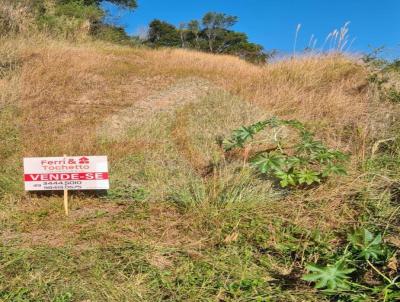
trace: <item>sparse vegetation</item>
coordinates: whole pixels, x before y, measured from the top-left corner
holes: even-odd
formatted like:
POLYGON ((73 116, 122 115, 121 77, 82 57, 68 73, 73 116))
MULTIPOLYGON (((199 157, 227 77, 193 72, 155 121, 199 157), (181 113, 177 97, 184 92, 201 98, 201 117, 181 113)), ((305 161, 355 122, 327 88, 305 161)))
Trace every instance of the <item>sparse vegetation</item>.
POLYGON ((375 90, 376 95, 378 95, 380 99, 384 101, 388 101, 396 103, 400 102, 400 88, 398 83, 400 75, 400 60, 395 60, 391 61, 383 59, 379 57, 379 53, 384 50, 382 48, 378 48, 363 57, 363 61, 366 63, 369 68, 371 73, 368 78, 369 81, 372 85, 375 90))

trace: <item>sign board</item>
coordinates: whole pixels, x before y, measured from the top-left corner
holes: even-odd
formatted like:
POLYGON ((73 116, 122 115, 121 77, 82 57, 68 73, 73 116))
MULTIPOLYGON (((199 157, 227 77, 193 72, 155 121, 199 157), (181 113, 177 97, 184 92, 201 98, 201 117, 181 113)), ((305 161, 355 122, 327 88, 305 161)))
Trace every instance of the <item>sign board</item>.
POLYGON ((25 191, 31 191, 58 190, 104 190, 109 189, 109 179, 107 157, 105 156, 66 156, 62 157, 46 157, 24 158, 24 175, 25 191))

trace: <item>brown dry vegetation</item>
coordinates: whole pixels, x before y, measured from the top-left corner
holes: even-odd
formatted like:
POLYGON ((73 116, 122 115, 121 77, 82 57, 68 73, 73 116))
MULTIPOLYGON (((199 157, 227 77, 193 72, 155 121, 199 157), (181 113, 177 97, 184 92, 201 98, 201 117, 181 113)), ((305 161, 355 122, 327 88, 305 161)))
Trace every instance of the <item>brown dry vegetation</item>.
POLYGON ((287 60, 261 67, 252 65, 234 57, 224 56, 216 56, 182 50, 164 50, 128 49, 120 47, 103 45, 87 45, 73 46, 58 42, 50 42, 43 45, 20 49, 25 62, 21 69, 22 92, 20 97, 23 103, 24 134, 30 155, 55 153, 60 152, 56 145, 62 145, 61 149, 72 152, 88 152, 93 144, 93 139, 85 140, 87 146, 71 138, 82 132, 87 138, 94 134, 91 128, 100 123, 109 115, 128 107, 181 78, 196 76, 211 81, 222 89, 257 105, 268 114, 305 121, 321 131, 321 135, 329 139, 330 144, 350 150, 356 148, 363 152, 364 141, 371 133, 381 129, 370 129, 374 119, 390 111, 368 101, 368 89, 366 89, 366 70, 353 59, 340 55, 300 57, 294 60, 287 60), (35 149, 47 147, 36 139, 45 139, 56 142, 52 150, 35 149), (35 144, 29 140, 34 137, 35 144))
MULTIPOLYGON (((76 258, 78 263, 88 261, 87 268, 71 263, 77 282, 64 275, 67 287, 54 280, 36 287, 34 283, 45 278, 49 268, 44 265, 23 282, 5 265, 10 286, 0 280, 0 292, 20 288, 33 288, 28 297, 52 301, 62 290, 72 292, 76 301, 148 301, 155 297, 170 301, 201 301, 205 296, 217 301, 240 301, 220 289, 216 292, 208 288, 218 280, 225 284, 246 278, 246 274, 267 280, 298 273, 306 262, 318 259, 317 253, 304 255, 310 234, 318 229, 333 246, 340 241, 335 236, 358 224, 366 212, 381 211, 374 222, 383 227, 393 211, 387 182, 392 183, 393 174, 382 180, 359 168, 370 153, 371 143, 390 134, 398 109, 395 105, 381 104, 373 96, 366 80, 369 71, 355 58, 339 54, 303 56, 262 66, 252 65, 234 57, 213 55, 184 50, 131 48, 95 42, 74 44, 37 37, 29 39, 2 40, 0 54, 11 66, 0 80, 1 138, 5 140, 0 148, 3 174, 12 175, 0 206, 0 245, 28 253, 28 258, 42 259, 41 248, 49 249, 60 262, 59 249, 76 258), (224 162, 224 155, 215 142, 217 135, 227 135, 233 129, 274 115, 301 120, 330 146, 350 152, 349 176, 330 180, 316 188, 291 193, 275 191, 270 183, 256 177, 246 168, 238 172, 243 162, 224 162), (108 154, 110 161, 113 189, 108 197, 73 196, 71 217, 64 218, 58 197, 31 197, 20 192, 21 157, 45 155, 84 154, 108 154), (216 265, 203 285, 175 292, 168 278, 185 279, 210 262, 216 265), (143 99, 158 109, 145 111, 145 118, 135 118, 135 110, 142 109, 143 99), (122 122, 115 136, 102 132, 119 117, 122 122), (301 259, 291 259, 289 241, 301 259), (267 252, 247 251, 247 243, 267 252), (114 278, 100 291, 108 273, 114 278), (182 99, 173 101, 178 94, 185 95, 182 99), (126 243, 133 252, 127 256, 126 243), (262 271, 255 263, 265 263, 262 271), (120 256, 109 256, 110 249, 120 256), (256 258, 254 264, 245 257, 256 258), (231 261, 236 270, 229 271, 231 261)), ((267 286, 273 301, 322 301, 322 297, 299 285, 283 291, 272 284, 267 286)), ((22 274, 29 274, 29 269, 21 268, 22 274)))

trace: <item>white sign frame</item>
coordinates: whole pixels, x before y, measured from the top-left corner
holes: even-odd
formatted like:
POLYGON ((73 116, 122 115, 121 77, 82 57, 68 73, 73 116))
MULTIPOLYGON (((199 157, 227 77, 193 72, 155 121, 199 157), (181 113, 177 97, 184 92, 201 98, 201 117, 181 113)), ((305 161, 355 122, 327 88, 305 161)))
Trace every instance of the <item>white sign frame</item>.
POLYGON ((109 176, 107 156, 63 156, 61 157, 27 157, 23 159, 24 167, 24 179, 25 191, 42 191, 73 190, 109 190, 109 176))

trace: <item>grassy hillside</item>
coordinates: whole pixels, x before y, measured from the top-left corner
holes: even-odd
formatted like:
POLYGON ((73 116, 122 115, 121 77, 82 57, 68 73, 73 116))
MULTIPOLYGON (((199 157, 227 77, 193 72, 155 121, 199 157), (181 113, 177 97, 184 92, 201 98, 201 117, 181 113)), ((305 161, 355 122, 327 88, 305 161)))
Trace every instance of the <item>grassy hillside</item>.
MULTIPOLYGON (((40 37, 33 38, 2 39, 0 47, 0 301, 340 301, 337 296, 329 297, 301 279, 307 263, 326 262, 345 247, 347 235, 360 226, 384 234, 384 242, 392 251, 400 247, 399 195, 398 190, 399 165, 398 132, 399 105, 388 100, 371 80, 371 68, 357 59, 341 54, 299 56, 264 66, 252 65, 234 57, 213 55, 184 50, 133 48, 96 42, 68 43, 40 37), (305 188, 282 189, 269 179, 262 178, 243 160, 241 152, 230 158, 217 143, 218 137, 227 137, 235 129, 273 116, 300 121, 328 146, 350 154, 346 176, 330 178, 318 185, 305 188), (109 155, 111 189, 106 196, 72 195, 70 217, 63 216, 61 197, 28 195, 22 191, 22 156, 58 156, 62 154, 78 155, 85 154, 109 155)), ((359 281, 366 286, 385 283, 381 276, 373 276, 373 270, 366 268, 359 281)), ((397 274, 396 253, 389 262, 381 263, 380 269, 391 278, 397 274)), ((382 293, 367 293, 364 301, 383 301, 382 293)))

